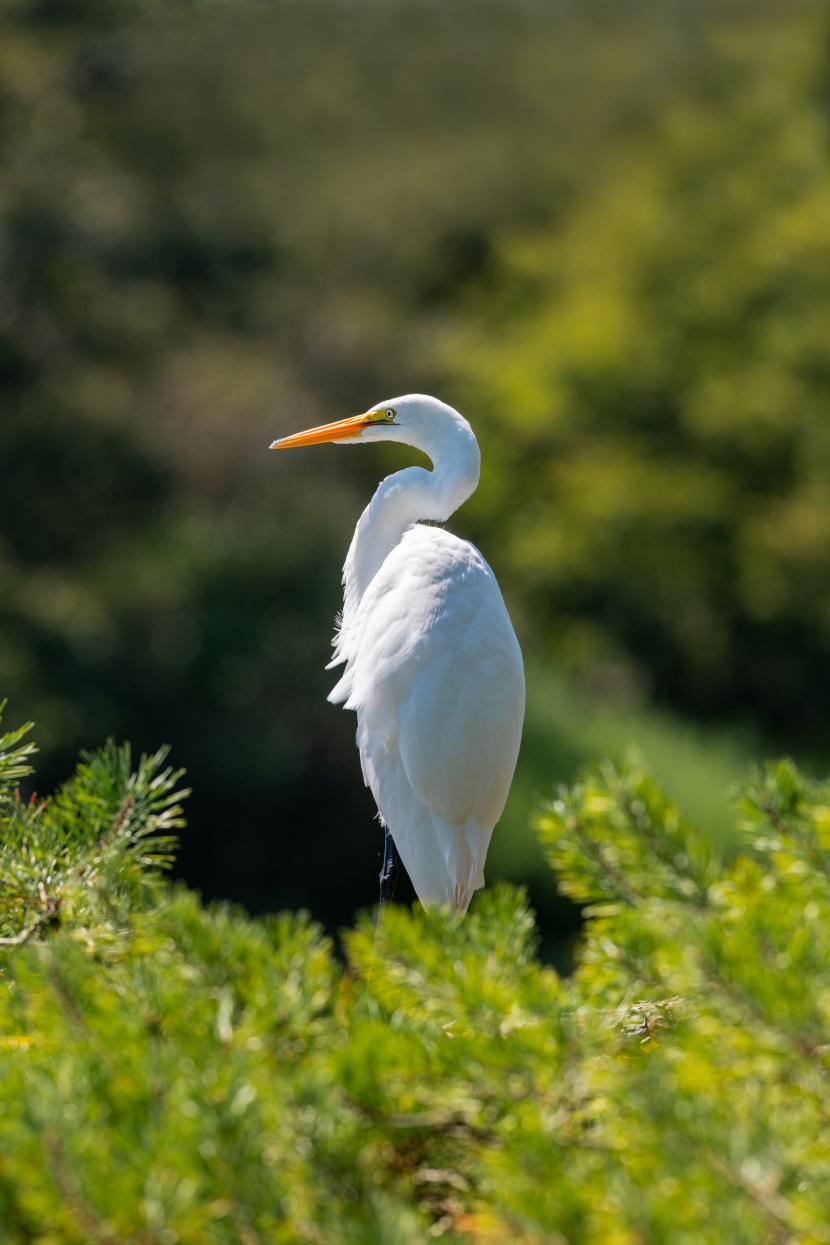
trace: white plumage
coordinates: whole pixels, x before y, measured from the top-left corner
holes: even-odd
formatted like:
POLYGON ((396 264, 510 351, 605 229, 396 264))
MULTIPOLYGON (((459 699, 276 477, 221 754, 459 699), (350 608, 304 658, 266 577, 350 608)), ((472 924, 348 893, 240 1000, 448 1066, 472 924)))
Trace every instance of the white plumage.
POLYGON ((331 666, 346 665, 329 699, 358 713, 357 741, 364 776, 422 903, 435 903, 465 912, 475 889, 484 885, 483 866, 492 831, 503 810, 518 755, 525 697, 521 652, 493 572, 473 545, 421 520, 444 521, 474 491, 479 479, 480 452, 469 423, 451 407, 425 395, 408 395, 380 404, 366 414, 273 443, 274 449, 335 439, 345 444, 390 438, 422 449, 434 463, 432 472, 413 466, 384 479, 358 522, 344 568, 344 607, 331 666))

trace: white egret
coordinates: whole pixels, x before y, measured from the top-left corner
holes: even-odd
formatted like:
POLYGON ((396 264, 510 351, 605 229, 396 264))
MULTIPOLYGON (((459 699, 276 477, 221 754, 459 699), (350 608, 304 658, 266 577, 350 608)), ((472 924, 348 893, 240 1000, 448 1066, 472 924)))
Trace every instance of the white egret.
POLYGON ((480 451, 469 423, 454 409, 430 396, 411 394, 380 403, 368 412, 275 441, 270 448, 281 449, 330 442, 353 445, 394 439, 424 451, 434 464, 432 472, 415 465, 383 479, 357 525, 343 570, 344 604, 329 668, 344 664, 346 669, 328 699, 358 713, 357 741, 365 782, 373 792, 386 833, 380 903, 390 900, 397 875, 396 847, 421 901, 465 913, 475 889, 484 885, 483 867, 493 828, 503 810, 517 760, 524 712, 525 690, 521 652, 493 571, 473 545, 421 520, 444 522, 473 493, 479 481, 480 451))

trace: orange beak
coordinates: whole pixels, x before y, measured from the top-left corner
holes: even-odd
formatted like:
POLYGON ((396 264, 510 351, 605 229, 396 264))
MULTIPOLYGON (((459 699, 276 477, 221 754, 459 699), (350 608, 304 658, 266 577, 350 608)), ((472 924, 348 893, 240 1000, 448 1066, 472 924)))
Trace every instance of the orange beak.
POLYGON ((336 441, 361 435, 363 428, 374 422, 371 415, 363 414, 324 425, 274 441, 271 445, 270 449, 284 449, 336 441))

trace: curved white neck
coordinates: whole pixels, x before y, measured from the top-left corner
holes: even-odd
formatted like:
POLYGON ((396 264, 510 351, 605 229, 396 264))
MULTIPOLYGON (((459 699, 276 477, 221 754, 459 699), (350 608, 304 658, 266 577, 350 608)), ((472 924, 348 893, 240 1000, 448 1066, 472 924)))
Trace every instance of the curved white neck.
POLYGON ((480 451, 471 430, 469 437, 453 441, 451 454, 443 450, 432 472, 417 466, 401 470, 383 480, 358 522, 343 570, 344 596, 344 617, 356 606, 388 555, 401 539, 405 531, 419 520, 445 521, 474 491, 478 484, 480 467, 480 451))

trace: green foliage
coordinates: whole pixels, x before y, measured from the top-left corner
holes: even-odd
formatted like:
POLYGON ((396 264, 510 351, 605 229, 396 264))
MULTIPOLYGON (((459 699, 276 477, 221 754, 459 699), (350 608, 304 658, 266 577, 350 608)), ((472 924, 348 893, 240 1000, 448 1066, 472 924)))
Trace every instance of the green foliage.
POLYGON ((482 412, 496 455, 498 479, 472 502, 480 529, 527 612, 527 623, 562 662, 577 669, 631 662, 663 697, 698 711, 757 714, 779 737, 822 750, 828 737, 823 677, 827 662, 830 443, 826 415, 830 393, 830 354, 823 328, 830 306, 826 220, 830 209, 830 165, 826 138, 827 6, 757 6, 749 22, 742 6, 729 6, 697 24, 706 64, 654 119, 647 138, 625 148, 561 219, 505 232, 493 249, 494 282, 471 298, 444 347, 458 378, 463 408, 482 412))
POLYGON ((30 771, 26 761, 34 745, 19 743, 29 726, 0 737, 0 804, 5 804, 0 852, 0 917, 1 945, 21 945, 45 924, 71 922, 100 936, 118 931, 128 909, 148 888, 152 894, 158 882, 158 870, 169 867, 175 839, 169 832, 182 824, 179 800, 188 792, 176 789, 182 773, 162 768, 167 749, 151 757, 144 756, 133 773, 130 746, 117 747, 112 741, 98 754, 85 757, 73 778, 51 799, 22 801, 17 790, 12 797, 2 789, 30 771))
MULTIPOLYGON (((32 728, 34 723, 28 723, 12 732, 7 732, 0 736, 0 805, 7 803, 14 797, 15 785, 20 779, 28 775, 32 771, 27 759, 37 750, 33 741, 25 744, 21 742, 32 728)), ((0 706, 0 720, 5 705, 4 701, 0 706)))
MULTIPOLYGON (((2 806, 2 976, 0 980, 0 1233, 12 1245, 75 1245, 135 1241, 166 1245, 314 1241, 395 1245, 444 1237, 447 1241, 689 1245, 693 1242, 816 1245, 830 1241, 826 1220, 830 1175, 827 1025, 830 1020, 830 787, 806 781, 786 760, 754 773, 735 795, 744 850, 728 867, 638 765, 594 767, 539 812, 538 831, 563 889, 587 906, 573 974, 564 979, 538 960, 533 917, 521 892, 503 885, 481 893, 466 920, 393 905, 378 931, 367 917, 346 937, 348 968, 338 965, 328 942, 303 914, 256 920, 224 907, 204 908, 195 895, 163 878, 172 828, 179 824, 177 779, 158 755, 130 771, 128 750, 110 746, 84 762, 54 800, 2 806)), ((0 747, 9 777, 25 766, 27 747, 15 732, 0 747)))

